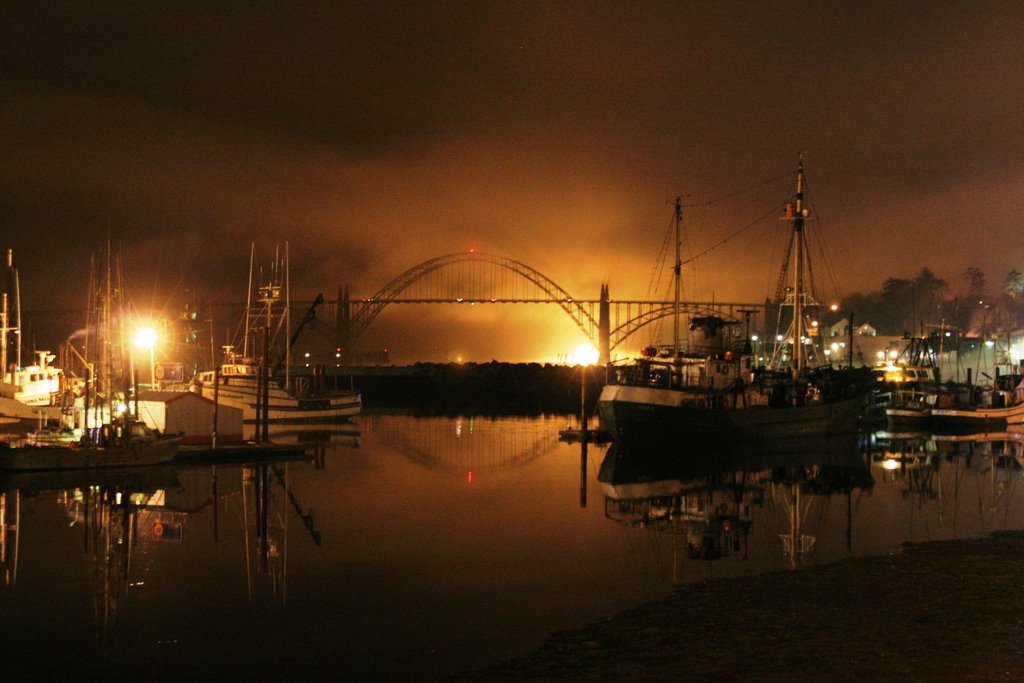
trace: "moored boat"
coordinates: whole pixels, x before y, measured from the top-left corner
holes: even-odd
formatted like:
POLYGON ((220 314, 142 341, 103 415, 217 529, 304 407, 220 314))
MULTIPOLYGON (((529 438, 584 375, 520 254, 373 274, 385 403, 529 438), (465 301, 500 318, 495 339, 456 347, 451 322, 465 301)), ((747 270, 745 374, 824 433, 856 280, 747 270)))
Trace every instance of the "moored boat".
MULTIPOLYGON (((357 391, 309 391, 304 394, 298 391, 295 382, 290 389, 278 385, 276 380, 270 379, 266 388, 267 406, 267 420, 272 423, 317 423, 344 420, 361 412, 361 394, 357 391)), ((220 367, 219 372, 206 371, 199 374, 196 382, 204 397, 243 410, 243 421, 257 421, 261 408, 259 366, 253 359, 237 356, 229 352, 225 362, 220 367)))
POLYGON ((739 323, 714 316, 692 317, 689 329, 703 333, 702 342, 684 353, 681 349, 678 320, 680 307, 679 282, 681 268, 679 229, 682 210, 678 198, 675 207, 676 256, 675 275, 674 337, 672 346, 664 352, 651 347, 643 356, 615 369, 614 380, 604 387, 597 404, 602 426, 618 441, 666 442, 684 439, 731 440, 820 436, 855 432, 858 427, 874 382, 869 368, 808 368, 805 346, 809 337, 803 310, 810 297, 804 290, 805 241, 802 232, 808 214, 803 204, 803 168, 800 162, 795 200, 787 207, 786 219, 792 224, 793 286, 787 290, 784 305, 793 306, 793 321, 786 338, 793 340, 791 365, 787 368, 754 367, 749 337, 740 344, 726 344, 722 332, 728 325, 739 323))
POLYGON ((0 471, 30 471, 71 470, 144 466, 166 464, 173 461, 182 438, 182 434, 166 435, 157 434, 138 421, 129 421, 122 423, 105 425, 86 436, 77 444, 58 446, 12 446, 7 443, 0 445, 0 471))
POLYGON ((248 292, 241 352, 232 345, 224 347, 224 359, 218 369, 198 373, 194 381, 195 387, 204 397, 242 410, 244 422, 265 421, 269 423, 318 423, 342 420, 358 415, 361 410, 361 393, 356 390, 328 390, 325 385, 323 373, 314 373, 313 377, 290 377, 290 361, 291 349, 306 324, 313 319, 314 311, 323 298, 318 296, 282 349, 278 350, 273 370, 269 354, 274 330, 290 332, 288 265, 287 246, 284 261, 276 258, 269 269, 268 281, 252 289, 254 246, 250 256, 250 288, 248 292), (262 347, 264 351, 260 360, 249 354, 250 344, 253 349, 262 347))

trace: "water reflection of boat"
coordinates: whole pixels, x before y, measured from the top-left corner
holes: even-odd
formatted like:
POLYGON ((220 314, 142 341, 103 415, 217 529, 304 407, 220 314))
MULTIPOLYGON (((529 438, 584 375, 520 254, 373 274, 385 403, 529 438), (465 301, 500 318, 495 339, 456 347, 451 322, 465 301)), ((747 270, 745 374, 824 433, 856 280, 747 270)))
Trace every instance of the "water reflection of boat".
POLYGON ((624 444, 614 444, 605 456, 598 475, 605 498, 605 516, 622 524, 664 530, 686 537, 687 555, 692 559, 717 559, 738 553, 754 522, 754 508, 763 508, 769 498, 777 509, 785 510, 786 532, 779 535, 785 554, 794 560, 813 548, 815 538, 805 532, 803 523, 812 497, 845 494, 872 488, 873 480, 856 437, 833 437, 769 441, 746 447, 724 444, 714 447, 700 445, 684 453, 684 443, 670 451, 632 448, 624 444))
POLYGON ((24 493, 90 488, 117 488, 136 490, 152 490, 178 487, 177 471, 174 466, 165 464, 151 467, 143 467, 33 471, 0 473, 0 491, 13 491, 18 490, 24 493))
POLYGON ((946 515, 956 523, 958 501, 969 482, 976 488, 970 497, 969 507, 981 514, 981 528, 990 530, 992 524, 1005 524, 1006 515, 1014 504, 1015 491, 1024 465, 1024 434, 1016 430, 983 434, 881 433, 873 434, 869 444, 872 465, 879 469, 883 482, 894 481, 903 487, 901 495, 919 507, 929 504, 938 507, 940 523, 946 515))
POLYGON ((271 425, 268 431, 270 439, 275 443, 283 444, 288 443, 328 443, 334 445, 358 447, 361 435, 360 424, 350 420, 343 420, 334 422, 271 425))

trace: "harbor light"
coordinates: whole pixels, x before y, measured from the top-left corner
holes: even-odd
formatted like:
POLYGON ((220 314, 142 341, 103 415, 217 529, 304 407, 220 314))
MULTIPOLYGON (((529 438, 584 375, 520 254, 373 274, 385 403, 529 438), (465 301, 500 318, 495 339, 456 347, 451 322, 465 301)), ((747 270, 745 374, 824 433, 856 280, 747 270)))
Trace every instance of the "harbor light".
POLYGON ((150 327, 142 327, 137 330, 133 338, 134 346, 140 349, 148 349, 150 356, 150 385, 155 388, 156 384, 155 373, 155 347, 158 337, 154 328, 150 327))

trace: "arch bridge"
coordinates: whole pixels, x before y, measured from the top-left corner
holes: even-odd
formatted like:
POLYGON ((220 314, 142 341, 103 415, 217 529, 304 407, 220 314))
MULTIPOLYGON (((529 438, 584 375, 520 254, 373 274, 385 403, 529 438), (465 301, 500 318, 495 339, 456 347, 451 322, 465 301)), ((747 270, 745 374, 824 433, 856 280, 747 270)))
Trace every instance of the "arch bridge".
MULTIPOLYGON (((388 306, 415 304, 556 304, 598 349, 601 363, 607 363, 611 353, 631 336, 651 323, 673 314, 675 302, 651 300, 611 300, 607 284, 603 285, 597 299, 579 299, 545 275, 523 263, 509 258, 477 252, 466 252, 438 256, 412 267, 386 284, 371 297, 364 299, 352 299, 347 286, 339 287, 336 321, 339 342, 343 349, 351 349, 370 325, 388 306)), ((680 302, 680 312, 687 315, 716 315, 733 322, 749 322, 749 317, 762 312, 763 304, 708 302, 680 302)))

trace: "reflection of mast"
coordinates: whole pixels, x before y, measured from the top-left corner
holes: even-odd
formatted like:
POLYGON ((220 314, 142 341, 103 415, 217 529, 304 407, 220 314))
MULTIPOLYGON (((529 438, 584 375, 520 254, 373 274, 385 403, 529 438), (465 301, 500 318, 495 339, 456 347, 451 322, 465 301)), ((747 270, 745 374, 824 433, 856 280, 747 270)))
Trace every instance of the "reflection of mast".
MULTIPOLYGON (((261 575, 269 578, 273 598, 284 604, 287 598, 286 589, 287 546, 288 536, 287 495, 278 500, 271 485, 270 475, 273 470, 287 493, 288 465, 279 475, 272 464, 261 463, 243 470, 243 494, 247 581, 249 600, 253 599, 256 577, 261 575)), ((309 517, 311 532, 318 543, 319 533, 312 529, 312 513, 309 517)))
POLYGON ((803 534, 803 523, 810 506, 810 501, 803 503, 802 498, 801 485, 797 480, 787 485, 789 489, 784 499, 788 514, 789 528, 787 533, 780 534, 785 555, 790 559, 790 563, 794 566, 798 564, 804 554, 812 552, 817 537, 803 534))
POLYGON ((0 565, 3 569, 4 585, 12 586, 16 583, 18 560, 20 520, 20 490, 0 493, 0 565))
POLYGON ((84 549, 92 563, 94 583, 94 606, 97 640, 106 656, 119 613, 127 601, 131 566, 131 552, 137 543, 136 524, 137 506, 131 502, 129 493, 116 488, 89 487, 65 493, 64 501, 73 525, 82 521, 84 549))

